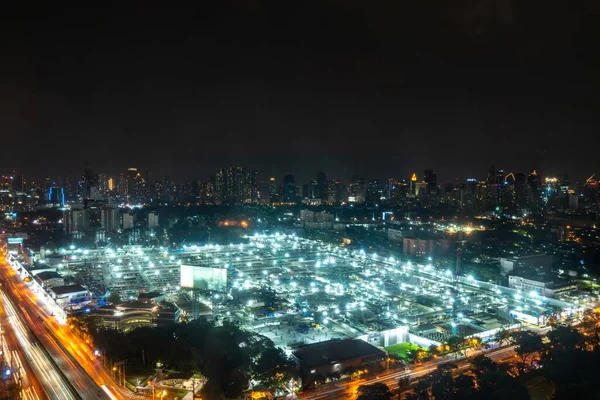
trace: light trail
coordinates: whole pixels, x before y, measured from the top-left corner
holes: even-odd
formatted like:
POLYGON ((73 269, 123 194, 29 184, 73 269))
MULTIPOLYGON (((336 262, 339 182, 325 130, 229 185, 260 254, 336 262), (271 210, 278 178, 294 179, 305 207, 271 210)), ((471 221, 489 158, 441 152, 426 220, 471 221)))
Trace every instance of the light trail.
MULTIPOLYGON (((18 314, 13 305, 4 292, 2 290, 1 295, 3 306, 12 329, 18 342, 34 372, 38 378, 48 396, 52 399, 78 400, 71 392, 68 385, 64 380, 51 361, 41 348, 29 338, 30 334, 21 320, 20 314, 18 314)), ((28 392, 29 398, 39 398, 36 393, 32 391, 34 393, 28 392)), ((17 357, 19 364, 22 365, 21 360, 17 357)))

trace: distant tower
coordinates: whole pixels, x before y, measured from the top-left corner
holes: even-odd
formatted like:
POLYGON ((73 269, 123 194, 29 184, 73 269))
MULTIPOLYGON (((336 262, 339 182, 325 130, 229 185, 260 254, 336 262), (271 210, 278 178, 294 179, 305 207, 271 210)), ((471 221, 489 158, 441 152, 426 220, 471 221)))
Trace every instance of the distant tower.
POLYGON ((413 174, 410 180, 410 184, 409 193, 414 196, 415 194, 416 196, 416 187, 418 178, 417 177, 416 173, 413 173, 413 174))

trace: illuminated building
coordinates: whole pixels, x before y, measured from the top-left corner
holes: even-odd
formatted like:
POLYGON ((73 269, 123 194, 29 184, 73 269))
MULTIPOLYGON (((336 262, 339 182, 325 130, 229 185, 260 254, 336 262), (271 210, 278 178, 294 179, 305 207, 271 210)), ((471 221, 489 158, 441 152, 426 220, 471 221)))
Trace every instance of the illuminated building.
POLYGON ((358 175, 354 175, 350 184, 348 188, 348 202, 355 203, 363 203, 365 199, 365 195, 364 178, 358 175))
POLYGON ((65 203, 65 198, 64 189, 60 187, 53 186, 48 189, 47 200, 49 204, 59 205, 59 206, 63 207, 65 203))
POLYGON ((140 301, 131 301, 127 302, 98 308, 91 312, 91 315, 100 318, 104 326, 110 328, 126 332, 139 327, 150 327, 167 326, 175 323, 179 321, 180 311, 177 307, 170 303, 148 303, 140 301))
POLYGON ((417 191, 417 187, 418 179, 416 173, 413 173, 410 180, 409 193, 413 197, 418 195, 417 191))
POLYGON ((57 286, 49 288, 48 293, 52 299, 54 299, 59 306, 64 309, 68 308, 77 309, 81 307, 84 304, 90 301, 90 295, 87 289, 78 284, 73 285, 63 286, 57 286))
POLYGON ((216 173, 214 180, 214 200, 215 204, 232 204, 230 205, 253 203, 257 202, 258 198, 257 183, 256 178, 257 174, 255 170, 247 171, 241 166, 234 167, 222 168, 216 173))
POLYGON ((275 203, 279 202, 280 199, 278 187, 276 180, 273 176, 269 180, 268 186, 269 200, 270 203, 275 203))

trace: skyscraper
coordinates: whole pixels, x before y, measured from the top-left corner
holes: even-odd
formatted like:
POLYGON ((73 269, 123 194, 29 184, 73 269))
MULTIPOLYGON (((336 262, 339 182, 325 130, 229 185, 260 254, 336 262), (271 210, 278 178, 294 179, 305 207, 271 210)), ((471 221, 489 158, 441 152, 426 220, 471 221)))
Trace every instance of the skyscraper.
POLYGON ((295 191, 296 187, 295 186, 295 179, 293 175, 286 175, 283 180, 283 201, 289 203, 295 202, 296 198, 295 191))
POLYGON ((424 173, 424 182, 425 182, 427 186, 426 187, 427 194, 431 195, 433 194, 437 194, 438 189, 437 184, 437 177, 435 173, 434 173, 432 169, 427 169, 424 173))
POLYGON ((317 185, 317 198, 321 199, 322 202, 326 202, 328 197, 328 193, 327 192, 328 186, 326 176, 327 175, 323 172, 317 172, 317 181, 316 179, 317 185))

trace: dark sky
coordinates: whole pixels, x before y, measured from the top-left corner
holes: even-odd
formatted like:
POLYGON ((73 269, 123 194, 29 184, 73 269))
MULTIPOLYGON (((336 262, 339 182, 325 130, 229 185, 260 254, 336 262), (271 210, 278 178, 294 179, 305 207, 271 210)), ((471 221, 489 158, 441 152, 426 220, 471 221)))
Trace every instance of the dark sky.
POLYGON ((548 173, 567 172, 574 181, 599 171, 600 119, 600 2, 593 0, 555 1, 456 0, 452 1, 276 1, 196 2, 202 7, 169 9, 125 6, 123 0, 114 7, 73 9, 21 7, 1 11, 0 102, 1 170, 16 168, 37 176, 81 171, 84 166, 111 173, 133 166, 152 169, 155 178, 165 173, 179 179, 206 178, 220 165, 243 164, 258 168, 259 176, 293 174, 305 180, 320 170, 345 179, 357 172, 369 178, 401 177, 433 167, 443 182, 468 176, 483 177, 490 163, 511 171, 527 171, 534 166, 548 173))

